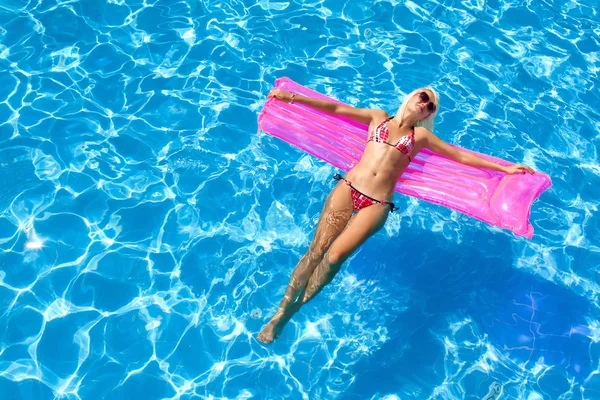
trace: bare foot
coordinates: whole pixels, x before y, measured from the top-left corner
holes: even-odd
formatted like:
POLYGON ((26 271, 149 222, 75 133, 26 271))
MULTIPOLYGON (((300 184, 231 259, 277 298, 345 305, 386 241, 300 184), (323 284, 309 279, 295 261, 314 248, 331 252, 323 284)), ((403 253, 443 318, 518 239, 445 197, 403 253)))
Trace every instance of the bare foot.
POLYGON ((273 318, 270 322, 266 324, 258 335, 256 339, 265 344, 270 344, 278 337, 277 333, 277 329, 278 321, 273 318))
POLYGON ((281 314, 276 314, 267 325, 264 326, 262 330, 257 337, 258 340, 266 344, 270 344, 276 339, 278 339, 283 329, 289 321, 293 315, 297 312, 302 305, 301 303, 294 303, 291 307, 281 314))

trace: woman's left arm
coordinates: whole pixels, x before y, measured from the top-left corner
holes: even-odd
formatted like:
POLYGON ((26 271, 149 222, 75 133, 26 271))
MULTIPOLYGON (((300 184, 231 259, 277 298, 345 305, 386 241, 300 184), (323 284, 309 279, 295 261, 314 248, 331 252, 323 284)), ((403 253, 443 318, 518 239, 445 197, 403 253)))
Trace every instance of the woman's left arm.
POLYGON ((486 160, 468 152, 461 151, 445 142, 428 130, 424 128, 420 128, 425 134, 424 147, 442 156, 465 165, 497 171, 503 172, 509 174, 524 173, 528 172, 533 174, 534 170, 528 166, 521 164, 516 164, 509 166, 505 166, 486 160))

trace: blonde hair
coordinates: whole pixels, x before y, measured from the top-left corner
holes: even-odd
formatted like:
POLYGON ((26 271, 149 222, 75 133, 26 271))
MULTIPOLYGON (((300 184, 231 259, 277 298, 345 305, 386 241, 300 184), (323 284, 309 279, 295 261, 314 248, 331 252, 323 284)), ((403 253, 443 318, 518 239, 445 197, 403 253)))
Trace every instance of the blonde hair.
POLYGON ((423 120, 420 120, 414 125, 423 127, 427 129, 432 132, 434 131, 434 121, 436 117, 440 107, 439 102, 439 97, 436 91, 432 88, 428 86, 428 87, 419 88, 415 90, 410 93, 404 98, 403 102, 399 108, 396 116, 400 118, 401 122, 406 108, 413 96, 425 90, 430 91, 433 95, 433 99, 429 99, 436 105, 436 110, 423 120))

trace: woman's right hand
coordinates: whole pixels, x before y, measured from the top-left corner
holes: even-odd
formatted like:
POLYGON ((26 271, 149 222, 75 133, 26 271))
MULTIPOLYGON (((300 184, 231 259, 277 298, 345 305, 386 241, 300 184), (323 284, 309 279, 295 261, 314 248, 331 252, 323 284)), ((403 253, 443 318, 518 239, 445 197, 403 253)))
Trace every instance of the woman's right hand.
POLYGON ((289 102, 290 102, 292 97, 292 93, 284 91, 280 89, 274 89, 268 94, 268 98, 275 98, 282 101, 289 102))
POLYGON ((527 173, 534 174, 535 172, 532 168, 526 165, 520 164, 515 164, 504 168, 504 172, 508 174, 523 174, 527 173))

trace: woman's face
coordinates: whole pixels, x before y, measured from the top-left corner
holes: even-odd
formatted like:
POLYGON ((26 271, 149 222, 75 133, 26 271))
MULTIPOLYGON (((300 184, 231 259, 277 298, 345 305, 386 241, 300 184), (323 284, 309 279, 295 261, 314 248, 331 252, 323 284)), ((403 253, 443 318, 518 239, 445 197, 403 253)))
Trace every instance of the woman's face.
POLYGON ((435 97, 431 91, 426 89, 422 89, 415 94, 411 100, 411 104, 413 111, 417 116, 417 120, 421 120, 425 119, 434 112, 436 111, 437 105, 433 101, 435 97))

